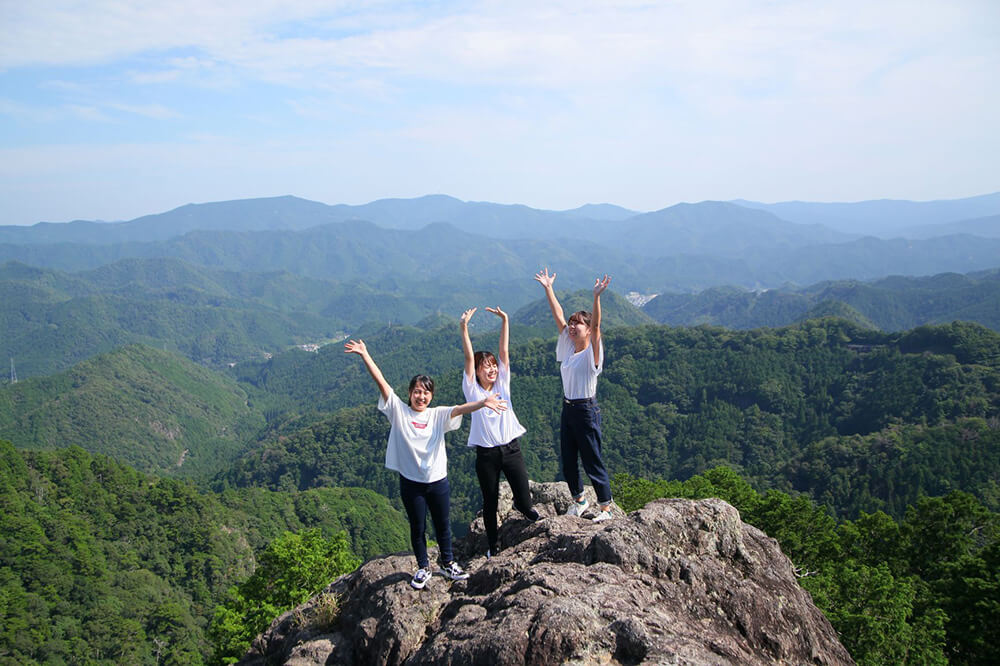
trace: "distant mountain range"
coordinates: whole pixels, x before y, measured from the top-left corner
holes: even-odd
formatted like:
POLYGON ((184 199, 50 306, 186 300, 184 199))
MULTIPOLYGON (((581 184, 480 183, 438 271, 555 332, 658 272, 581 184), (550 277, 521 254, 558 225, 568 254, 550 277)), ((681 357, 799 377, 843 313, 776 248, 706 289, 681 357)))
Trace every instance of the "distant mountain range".
MULTIPOLYGON (((750 227, 744 231, 767 230, 768 234, 788 235, 798 243, 834 242, 860 236, 923 238, 950 234, 983 232, 994 237, 1000 234, 996 220, 970 226, 954 224, 1000 215, 1000 192, 963 199, 925 202, 882 200, 846 203, 783 202, 771 204, 749 201, 683 203, 652 212, 638 212, 610 204, 590 204, 566 211, 535 209, 527 206, 464 201, 445 195, 431 195, 410 199, 383 199, 360 205, 329 205, 290 196, 194 204, 124 222, 106 223, 79 220, 67 223, 41 223, 31 226, 0 226, 0 243, 24 244, 60 242, 106 244, 166 240, 193 231, 263 231, 300 230, 332 223, 367 221, 384 228, 416 230, 435 223, 447 223, 460 230, 493 238, 511 239, 524 238, 549 240, 568 237, 601 242, 626 232, 679 231, 696 235, 703 224, 715 227, 738 224, 750 227)), ((662 246, 677 254, 699 248, 675 244, 662 246)))
MULTIPOLYGON (((195 265, 240 272, 286 271, 309 278, 343 281, 364 281, 376 288, 420 297, 421 292, 456 292, 522 305, 532 291, 530 276, 541 266, 550 265, 572 283, 591 280, 595 272, 612 272, 617 278, 612 288, 650 293, 697 290, 727 284, 755 288, 843 279, 869 280, 895 274, 920 275, 993 269, 1000 254, 999 210, 995 216, 955 222, 942 213, 938 227, 918 227, 915 240, 857 237, 821 225, 787 222, 769 212, 723 202, 684 203, 644 215, 607 205, 557 212, 431 196, 418 199, 377 201, 363 206, 331 206, 289 197, 189 205, 161 214, 115 224, 83 222, 0 228, 0 259, 68 271, 90 270, 126 258, 174 257, 195 265), (940 230, 950 235, 929 237, 940 230)), ((994 199, 985 197, 978 210, 994 199)))
MULTIPOLYGON (((1000 192, 960 199, 919 202, 887 199, 847 203, 823 203, 794 201, 769 204, 736 199, 732 203, 769 212, 782 219, 801 224, 821 224, 843 232, 887 238, 899 237, 912 238, 915 231, 925 238, 930 234, 945 235, 960 232, 955 229, 948 230, 947 226, 953 223, 1000 215, 1000 192), (934 232, 934 227, 942 227, 934 232)), ((1000 232, 1000 224, 995 220, 990 226, 991 236, 996 237, 1000 232)))
POLYGON ((864 202, 857 204, 757 204, 708 201, 640 213, 604 203, 561 212, 461 200, 441 195, 331 206, 290 196, 192 205, 122 223, 77 222, 0 228, 0 354, 16 359, 23 376, 46 375, 125 344, 142 343, 175 351, 194 361, 216 367, 302 344, 393 324, 433 326, 473 305, 500 305, 512 313, 530 305, 545 314, 534 272, 546 266, 558 273, 557 290, 567 293, 589 288, 598 273, 611 273, 613 293, 658 296, 621 323, 638 323, 642 319, 677 324, 711 323, 735 328, 784 325, 810 317, 836 314, 865 325, 895 331, 924 323, 967 319, 997 328, 996 281, 988 272, 1000 266, 1000 198, 1000 194, 947 202, 864 202), (881 228, 909 229, 913 238, 881 238, 846 234, 843 228, 880 219, 881 228), (889 276, 929 276, 956 273, 959 279, 934 279, 942 288, 908 283, 898 291, 887 287, 889 276), (817 222, 837 218, 838 229, 817 222))

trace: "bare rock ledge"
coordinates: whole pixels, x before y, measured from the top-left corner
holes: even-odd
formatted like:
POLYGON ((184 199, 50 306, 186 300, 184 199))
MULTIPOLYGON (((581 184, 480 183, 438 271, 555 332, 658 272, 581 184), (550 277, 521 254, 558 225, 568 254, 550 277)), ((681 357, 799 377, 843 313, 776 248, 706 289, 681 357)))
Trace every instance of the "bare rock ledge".
POLYGON ((736 509, 721 500, 661 499, 627 515, 616 509, 616 519, 603 523, 562 515, 571 500, 565 484, 531 484, 540 520, 532 524, 511 508, 509 489, 504 485, 501 500, 501 552, 487 561, 481 518, 476 518, 467 537, 456 544, 471 577, 456 583, 436 574, 421 592, 409 587, 416 560, 408 553, 375 558, 332 583, 324 592, 276 620, 239 664, 346 665, 459 664, 507 665, 598 664, 749 665, 854 664, 831 625, 796 581, 792 566, 773 538, 742 522, 736 509))

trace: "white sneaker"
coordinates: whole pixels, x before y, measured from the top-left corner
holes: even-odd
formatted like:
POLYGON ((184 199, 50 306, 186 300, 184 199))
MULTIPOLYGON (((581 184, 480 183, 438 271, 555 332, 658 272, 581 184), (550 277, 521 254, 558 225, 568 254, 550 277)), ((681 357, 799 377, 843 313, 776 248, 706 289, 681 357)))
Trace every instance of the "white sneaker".
POLYGON ((595 522, 601 522, 613 519, 613 517, 609 510, 601 510, 592 520, 595 522))
POLYGON ((413 588, 418 589, 423 589, 428 581, 431 577, 432 573, 429 569, 419 568, 412 578, 410 583, 413 588))
POLYGON ((573 501, 570 506, 565 515, 576 516, 582 516, 585 511, 589 508, 589 501, 585 499, 581 502, 573 501))

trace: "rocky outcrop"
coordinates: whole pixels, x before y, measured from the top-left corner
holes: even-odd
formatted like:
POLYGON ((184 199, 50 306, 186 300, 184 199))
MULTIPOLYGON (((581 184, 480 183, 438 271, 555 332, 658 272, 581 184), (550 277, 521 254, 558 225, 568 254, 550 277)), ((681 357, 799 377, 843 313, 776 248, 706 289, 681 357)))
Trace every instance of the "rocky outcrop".
POLYGON ((755 528, 742 523, 736 509, 721 500, 658 499, 642 509, 603 523, 562 515, 570 500, 565 484, 531 484, 541 520, 530 524, 502 500, 501 552, 487 561, 481 519, 472 525, 469 535, 460 543, 471 577, 456 583, 436 574, 423 591, 414 590, 408 584, 416 563, 410 554, 376 558, 331 584, 324 593, 277 619, 240 664, 323 664, 674 664, 678 665, 723 664, 853 664, 830 624, 797 582, 791 565, 774 540, 755 528))

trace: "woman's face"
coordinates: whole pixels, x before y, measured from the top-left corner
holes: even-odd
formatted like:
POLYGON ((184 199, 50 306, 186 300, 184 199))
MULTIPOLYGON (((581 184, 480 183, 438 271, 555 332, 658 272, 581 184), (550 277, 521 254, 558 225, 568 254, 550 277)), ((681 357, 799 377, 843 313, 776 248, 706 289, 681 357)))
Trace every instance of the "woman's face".
POLYGON ((419 384, 418 384, 409 392, 409 405, 414 411, 421 412, 427 409, 432 399, 433 393, 419 384))
POLYGON ((476 376, 479 383, 482 387, 489 389, 495 382, 498 376, 498 367, 495 361, 490 358, 485 358, 476 369, 476 376))
POLYGON ((575 317, 571 317, 567 324, 568 335, 575 344, 581 343, 585 344, 589 337, 591 332, 590 327, 579 318, 575 317))

